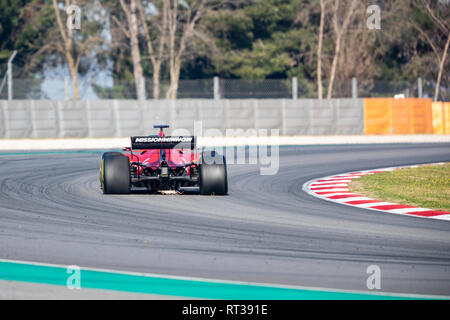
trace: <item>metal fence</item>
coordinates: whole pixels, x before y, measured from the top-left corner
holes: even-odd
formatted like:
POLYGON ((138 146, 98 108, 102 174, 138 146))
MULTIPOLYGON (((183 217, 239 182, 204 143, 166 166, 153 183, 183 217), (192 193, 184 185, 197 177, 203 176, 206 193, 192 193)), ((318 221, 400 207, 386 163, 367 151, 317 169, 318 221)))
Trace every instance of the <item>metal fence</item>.
MULTIPOLYGON (((314 80, 296 79, 267 79, 261 80, 227 79, 213 79, 179 80, 177 95, 177 99, 296 99, 317 98, 317 85, 314 80)), ((397 82, 391 82, 361 79, 355 79, 336 83, 332 98, 357 98, 380 97, 393 97, 398 94, 407 97, 416 97, 433 98, 435 89, 435 82, 426 79, 420 80, 397 82)), ((21 79, 13 78, 11 86, 11 98, 25 100, 29 99, 40 100, 71 100, 73 96, 73 88, 70 78, 57 78, 47 77, 40 79, 21 79)), ((127 99, 137 99, 135 83, 130 81, 93 78, 80 78, 78 84, 80 100, 127 99)), ((142 82, 145 89, 145 99, 154 99, 153 91, 154 87, 151 79, 144 79, 142 82)), ((442 83, 438 101, 450 101, 450 88, 448 83, 442 83)), ((161 81, 159 89, 160 93, 159 99, 165 99, 170 83, 169 81, 161 81)), ((4 84, 0 92, 0 100, 8 99, 8 85, 4 84)), ((324 84, 324 99, 326 96, 326 84, 324 84)))

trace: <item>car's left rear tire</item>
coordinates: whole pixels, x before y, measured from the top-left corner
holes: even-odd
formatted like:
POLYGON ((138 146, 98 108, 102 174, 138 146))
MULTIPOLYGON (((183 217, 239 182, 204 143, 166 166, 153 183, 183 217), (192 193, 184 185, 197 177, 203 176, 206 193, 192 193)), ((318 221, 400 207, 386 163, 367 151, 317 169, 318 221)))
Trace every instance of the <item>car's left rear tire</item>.
POLYGON ((130 169, 129 158, 121 154, 117 154, 105 153, 102 157, 101 163, 100 176, 100 181, 102 190, 104 194, 126 194, 130 193, 131 184, 130 177, 130 169))

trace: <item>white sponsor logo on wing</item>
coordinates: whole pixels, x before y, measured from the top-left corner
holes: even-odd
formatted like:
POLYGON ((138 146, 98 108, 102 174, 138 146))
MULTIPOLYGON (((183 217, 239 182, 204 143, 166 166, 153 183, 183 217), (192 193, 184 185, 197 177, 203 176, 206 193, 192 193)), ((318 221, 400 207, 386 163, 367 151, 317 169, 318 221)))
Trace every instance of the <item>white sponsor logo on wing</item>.
POLYGON ((192 141, 192 137, 140 137, 135 139, 136 144, 137 143, 143 143, 141 142, 148 143, 162 143, 173 142, 177 143, 184 142, 190 142, 192 141))

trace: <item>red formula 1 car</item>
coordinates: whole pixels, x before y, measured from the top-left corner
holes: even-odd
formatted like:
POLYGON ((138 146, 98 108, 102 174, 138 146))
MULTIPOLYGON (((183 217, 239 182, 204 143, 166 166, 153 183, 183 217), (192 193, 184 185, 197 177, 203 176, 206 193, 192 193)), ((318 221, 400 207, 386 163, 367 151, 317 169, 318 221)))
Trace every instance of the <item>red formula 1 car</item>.
POLYGON ((225 157, 213 151, 205 151, 200 154, 196 146, 196 139, 192 136, 165 136, 163 129, 170 127, 166 125, 153 126, 160 129, 159 135, 150 136, 141 136, 131 137, 131 147, 123 148, 129 153, 111 152, 104 153, 101 160, 100 177, 101 188, 105 194, 126 194, 131 192, 132 187, 145 187, 151 192, 156 192, 164 190, 187 191, 198 191, 204 195, 224 195, 228 193, 227 171, 225 157))

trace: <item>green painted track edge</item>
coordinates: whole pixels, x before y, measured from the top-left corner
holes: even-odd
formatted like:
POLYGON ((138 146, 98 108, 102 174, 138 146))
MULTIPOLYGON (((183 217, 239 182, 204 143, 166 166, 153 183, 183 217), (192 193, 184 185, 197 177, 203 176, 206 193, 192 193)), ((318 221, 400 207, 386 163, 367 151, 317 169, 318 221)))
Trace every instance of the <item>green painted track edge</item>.
MULTIPOLYGON (((187 279, 167 277, 94 270, 80 268, 80 288, 112 290, 126 292, 182 297, 207 299, 242 300, 385 300, 426 299, 419 296, 409 296, 346 292, 322 290, 301 289, 268 285, 237 283, 195 279, 187 279)), ((0 261, 0 279, 4 280, 36 283, 63 286, 67 286, 67 280, 71 275, 65 267, 59 266, 0 261)))

